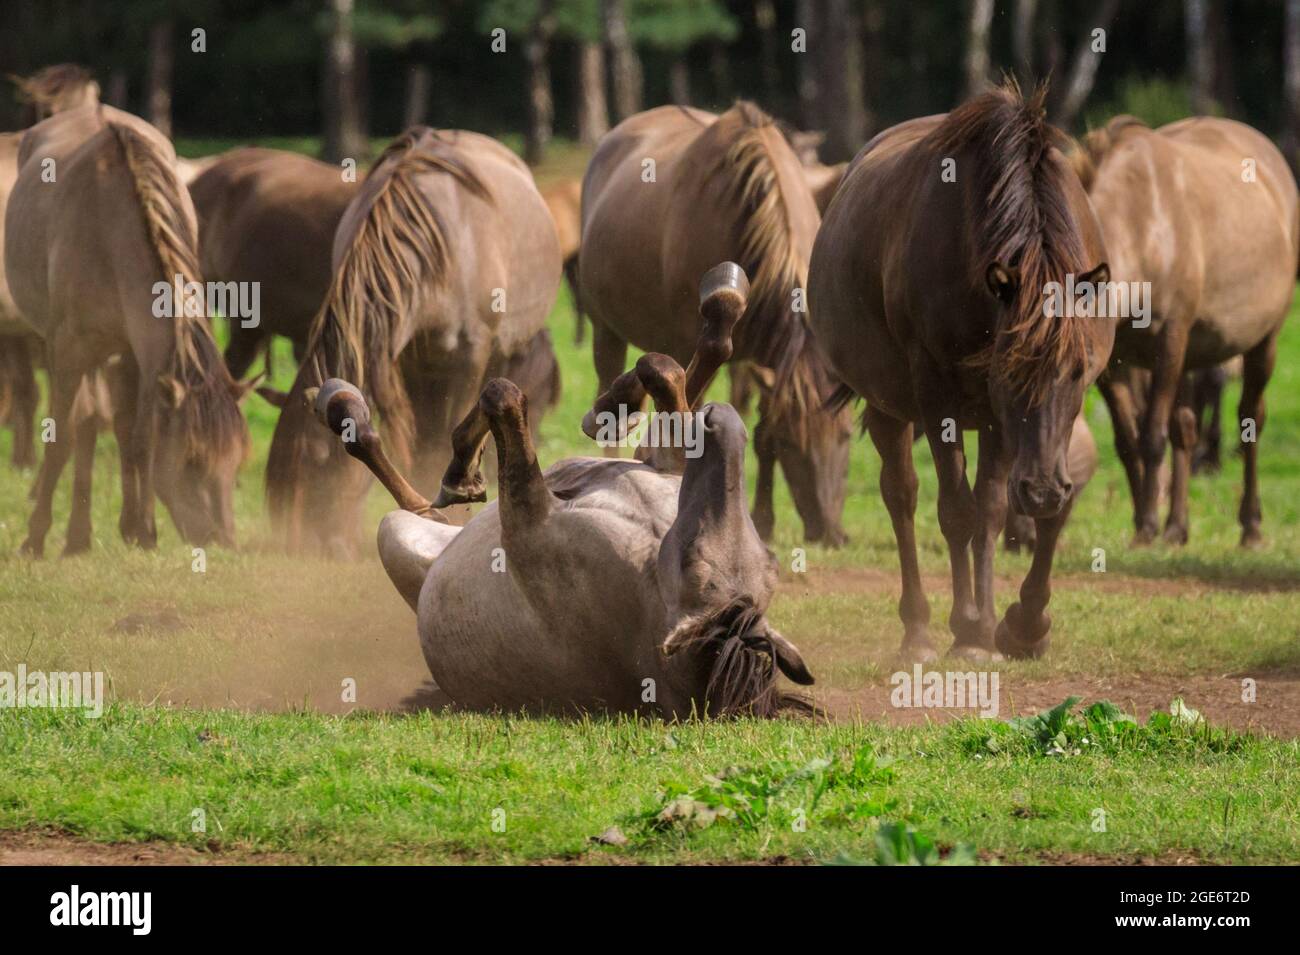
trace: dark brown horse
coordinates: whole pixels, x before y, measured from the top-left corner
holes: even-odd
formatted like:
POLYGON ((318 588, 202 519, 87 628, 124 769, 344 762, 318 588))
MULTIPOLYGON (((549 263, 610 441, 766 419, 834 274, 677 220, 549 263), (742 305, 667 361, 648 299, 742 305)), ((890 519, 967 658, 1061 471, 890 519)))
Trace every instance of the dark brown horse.
POLYGON ((841 523, 851 426, 847 412, 830 412, 823 406, 837 384, 808 329, 804 292, 808 262, 820 217, 797 156, 775 123, 754 105, 741 102, 720 116, 683 107, 661 107, 628 118, 602 139, 584 178, 582 251, 579 266, 583 305, 592 317, 594 357, 602 393, 624 369, 628 343, 687 361, 700 331, 693 295, 698 277, 719 260, 734 260, 744 267, 754 282, 749 310, 737 331, 734 350, 722 358, 749 361, 756 371, 762 395, 753 444, 759 465, 753 519, 763 539, 770 539, 774 522, 772 502, 775 464, 780 463, 809 540, 836 545, 844 541, 841 523))
POLYGON ((312 544, 343 557, 356 554, 368 472, 340 450, 338 442, 313 418, 304 398, 329 377, 343 377, 358 386, 384 421, 389 441, 400 461, 415 459, 415 473, 426 481, 436 481, 450 455, 450 431, 476 401, 482 386, 535 344, 555 296, 562 270, 555 227, 526 165, 498 141, 474 133, 414 127, 393 142, 380 157, 345 212, 335 237, 333 281, 314 323, 308 349, 278 423, 268 458, 267 489, 270 512, 291 550, 312 544))
POLYGON ((1086 317, 1045 317, 1044 302, 1050 283, 1106 281, 1105 248, 1083 189, 1056 143, 1062 137, 1043 119, 1042 90, 1027 100, 1012 83, 974 98, 949 114, 913 120, 879 134, 858 154, 832 202, 816 241, 810 269, 810 314, 815 334, 847 387, 867 400, 865 424, 881 457, 881 491, 896 533, 902 572, 903 654, 921 661, 937 654, 928 631, 929 609, 922 588, 913 523, 918 491, 911 450, 914 427, 925 429, 939 478, 939 523, 950 553, 954 601, 950 622, 956 654, 985 659, 996 650, 1012 656, 1039 656, 1049 645, 1049 579, 1056 542, 1074 499, 1067 458, 1072 428, 1086 388, 1104 368, 1113 343, 1114 320, 1086 317), (1032 567, 1015 602, 997 625, 994 602, 993 560, 1007 510, 1009 484, 1016 510, 1035 519, 1037 538, 1032 567), (962 429, 979 429, 978 469, 973 493, 967 478, 962 429))
POLYGON ((1150 396, 1139 418, 1138 404, 1122 380, 1106 374, 1099 383, 1115 423, 1116 446, 1134 492, 1135 545, 1151 543, 1159 533, 1159 471, 1169 445, 1174 449, 1169 514, 1162 534, 1167 543, 1182 544, 1188 539, 1188 482, 1198 434, 1194 387, 1186 372, 1210 368, 1238 355, 1244 356, 1242 393, 1238 408, 1244 463, 1243 492, 1239 512, 1243 547, 1261 542, 1257 455, 1265 415, 1264 391, 1275 364, 1278 338, 1292 299, 1300 254, 1300 201, 1295 180, 1283 156, 1266 136, 1236 121, 1210 117, 1191 118, 1153 130, 1133 117, 1121 116, 1089 135, 1075 162, 1103 227, 1116 281, 1149 290, 1144 314, 1123 319, 1118 325, 1114 359, 1151 370, 1150 396))
POLYGON ((201 268, 210 280, 259 284, 260 312, 258 324, 230 316, 230 335, 224 356, 233 377, 243 378, 261 349, 268 347, 272 334, 291 339, 299 356, 305 348, 313 320, 330 287, 331 253, 336 228, 359 185, 344 178, 341 168, 298 154, 271 149, 241 148, 214 158, 189 186, 199 221, 201 268))

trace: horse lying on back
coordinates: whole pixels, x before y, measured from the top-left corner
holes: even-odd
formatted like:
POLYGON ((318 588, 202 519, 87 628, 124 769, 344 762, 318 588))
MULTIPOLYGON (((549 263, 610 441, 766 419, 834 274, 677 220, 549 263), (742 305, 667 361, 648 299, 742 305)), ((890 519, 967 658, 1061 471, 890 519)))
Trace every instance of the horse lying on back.
POLYGON ((385 516, 379 531, 379 553, 394 585, 417 613, 422 648, 436 684, 458 704, 473 708, 654 713, 668 718, 736 714, 771 715, 798 702, 776 689, 777 670, 801 684, 813 682, 796 648, 770 625, 764 615, 777 579, 777 561, 759 539, 746 509, 744 477, 745 427, 730 405, 698 403, 719 363, 704 358, 726 340, 745 307, 746 278, 738 268, 726 265, 706 276, 701 288, 702 344, 687 371, 666 355, 648 353, 597 402, 595 417, 639 406, 651 395, 660 414, 691 417, 702 428, 698 457, 677 446, 643 450, 636 460, 595 457, 567 459, 542 472, 529 436, 527 402, 519 388, 505 378, 491 381, 452 438, 456 453, 436 502, 421 498, 385 457, 359 390, 344 381, 329 380, 313 395, 315 413, 384 484, 402 509, 385 516), (484 486, 478 463, 489 431, 497 446, 501 494, 461 529, 438 521, 437 507, 480 499, 484 486))

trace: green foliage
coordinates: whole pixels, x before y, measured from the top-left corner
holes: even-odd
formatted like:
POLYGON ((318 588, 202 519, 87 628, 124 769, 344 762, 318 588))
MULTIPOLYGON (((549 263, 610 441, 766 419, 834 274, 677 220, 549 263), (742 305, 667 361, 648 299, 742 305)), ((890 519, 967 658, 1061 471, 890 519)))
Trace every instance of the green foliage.
POLYGON ((1088 128, 1099 128, 1115 115, 1126 114, 1135 116, 1154 128, 1188 117, 1193 113, 1187 85, 1183 82, 1171 80, 1163 77, 1130 75, 1119 84, 1117 94, 1110 102, 1094 103, 1085 111, 1088 128))
POLYGON ((714 0, 631 0, 629 12, 629 31, 634 41, 668 51, 681 52, 703 40, 712 39, 730 42, 739 34, 739 25, 723 4, 714 0))
POLYGON ((1113 753, 1123 749, 1157 752, 1174 748, 1189 748, 1212 752, 1235 752, 1245 745, 1246 737, 1230 731, 1213 729, 1197 711, 1187 706, 1181 698, 1174 698, 1168 712, 1153 712, 1144 726, 1114 704, 1104 700, 1092 704, 1079 713, 1073 711, 1080 698, 1072 696, 1056 706, 1033 716, 1015 717, 967 738, 967 750, 979 754, 1011 752, 1066 757, 1095 753, 1113 753))
POLYGON ((917 832, 912 826, 894 822, 880 824, 874 836, 874 855, 867 859, 860 859, 848 854, 840 854, 830 864, 837 865, 919 866, 939 866, 974 865, 978 862, 974 847, 964 843, 954 846, 947 856, 942 856, 938 848, 931 839, 917 832))

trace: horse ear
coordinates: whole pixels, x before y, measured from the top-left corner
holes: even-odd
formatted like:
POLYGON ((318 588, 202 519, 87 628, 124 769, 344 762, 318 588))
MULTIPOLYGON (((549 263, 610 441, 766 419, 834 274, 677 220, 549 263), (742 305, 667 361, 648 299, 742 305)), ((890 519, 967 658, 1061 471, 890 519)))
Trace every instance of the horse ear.
POLYGON ((242 402, 250 392, 257 388, 258 384, 265 378, 265 371, 257 375, 253 378, 246 381, 231 381, 229 388, 231 395, 237 403, 242 402))
POLYGON ((769 625, 767 632, 776 657, 776 662, 781 672, 794 682, 801 685, 813 685, 815 680, 794 644, 769 625))
POLYGON ((998 262, 994 262, 989 265, 986 274, 986 279, 990 292, 1004 304, 1009 305, 1014 301, 1019 285, 1019 275, 1017 269, 1004 266, 998 262))
POLYGON ((186 394, 186 389, 184 384, 173 376, 165 374, 159 374, 157 381, 160 396, 164 404, 173 409, 179 408, 186 394))
POLYGON ((259 386, 254 389, 256 393, 273 406, 283 410, 287 403, 289 396, 287 392, 268 386, 259 386))
POLYGON ((1078 281, 1080 284, 1087 283, 1095 287, 1108 283, 1110 280, 1110 273, 1108 263, 1103 262, 1089 272, 1081 276, 1078 281))

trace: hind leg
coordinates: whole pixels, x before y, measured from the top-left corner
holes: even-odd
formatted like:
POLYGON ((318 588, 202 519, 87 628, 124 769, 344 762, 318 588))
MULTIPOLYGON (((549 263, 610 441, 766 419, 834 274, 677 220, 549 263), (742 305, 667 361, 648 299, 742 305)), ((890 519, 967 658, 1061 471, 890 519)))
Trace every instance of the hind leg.
MULTIPOLYGON (((71 505, 71 510, 63 556, 67 557, 90 551, 92 536, 91 506, 94 460, 99 427, 93 400, 79 401, 80 416, 76 424, 74 459, 74 476, 71 505)), ((86 385, 85 397, 89 399, 89 380, 86 385)))
POLYGON ((1172 449, 1172 473, 1170 489, 1170 508, 1163 536, 1166 543, 1177 545, 1187 544, 1189 529, 1188 498, 1192 456, 1196 446, 1197 430, 1193 402, 1190 376, 1184 376, 1180 383, 1176 400, 1169 424, 1172 449))
POLYGON ((1255 547, 1262 543, 1261 525, 1262 511, 1259 497, 1257 456, 1259 439, 1265 422, 1266 408, 1264 392, 1276 363, 1278 333, 1275 332, 1244 355, 1242 392, 1238 408, 1238 423, 1244 437, 1250 423, 1253 422, 1253 440, 1243 440, 1241 445, 1244 464, 1243 475, 1243 493, 1239 510, 1239 520, 1242 528, 1241 547, 1255 547))
POLYGON ((54 349, 50 348, 48 366, 50 370, 50 415, 55 425, 54 440, 45 444, 43 460, 34 493, 36 503, 29 521, 28 534, 22 546, 22 553, 38 558, 44 556, 44 543, 52 522, 52 509, 53 497, 63 469, 72 453, 74 441, 72 431, 71 411, 84 371, 72 362, 56 360, 54 349))
POLYGON ((757 472, 752 519, 761 540, 766 543, 770 542, 773 534, 775 521, 773 497, 774 493, 774 479, 777 454, 768 437, 768 426, 761 418, 754 430, 754 449, 758 467, 757 472))
POLYGON ((1140 438, 1140 450, 1142 461, 1142 489, 1137 515, 1137 528, 1133 543, 1138 546, 1150 544, 1159 532, 1159 506, 1161 490, 1161 469, 1169 439, 1169 428, 1181 382, 1187 344, 1188 330, 1186 323, 1175 317, 1170 317, 1160 335, 1158 356, 1153 371, 1150 391, 1140 438))
POLYGON ((13 352, 11 367, 14 374, 11 420, 13 436, 12 463, 16 469, 26 470, 36 465, 34 422, 39 403, 39 392, 33 369, 33 360, 30 343, 25 336, 15 336, 4 346, 13 352))

